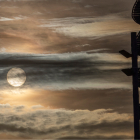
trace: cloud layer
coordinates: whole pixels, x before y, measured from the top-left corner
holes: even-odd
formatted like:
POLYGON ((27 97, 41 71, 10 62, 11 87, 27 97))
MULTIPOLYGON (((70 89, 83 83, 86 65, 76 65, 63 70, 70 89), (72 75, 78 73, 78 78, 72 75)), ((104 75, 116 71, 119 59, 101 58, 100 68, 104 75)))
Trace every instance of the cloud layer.
POLYGON ((118 49, 123 47, 128 49, 130 45, 130 40, 129 36, 131 31, 139 31, 139 26, 131 18, 131 12, 133 5, 135 1, 119 0, 113 0, 115 1, 108 0, 104 1, 90 0, 77 1, 67 0, 53 0, 55 1, 48 0, 44 0, 40 1, 36 0, 32 1, 7 1, 3 0, 5 1, 0 1, 0 40, 1 51, 23 53, 56 53, 73 52, 86 51, 95 49, 108 48, 118 53, 118 49), (80 48, 75 46, 84 46, 85 47, 80 48), (90 44, 87 46, 83 45, 85 44, 90 44))
POLYGON ((126 114, 124 113, 120 114, 116 112, 115 111, 114 113, 112 109, 100 109, 91 111, 87 110, 74 110, 56 109, 50 110, 52 109, 33 110, 30 108, 25 111, 20 110, 26 108, 25 106, 10 106, 10 108, 3 108, 3 106, 7 106, 7 103, 6 105, 2 104, 0 104, 1 111, 0 118, 0 133, 5 132, 15 134, 18 136, 26 136, 32 138, 48 138, 52 139, 56 138, 67 137, 71 136, 72 137, 76 137, 80 135, 82 137, 98 137, 99 134, 101 134, 100 137, 111 137, 117 134, 119 134, 120 138, 122 138, 124 134, 129 138, 132 138, 132 131, 131 129, 133 125, 133 118, 131 114, 126 114), (108 129, 110 129, 109 133, 108 129))
MULTIPOLYGON (((95 39, 103 37, 108 36, 119 34, 124 34, 128 33, 132 31, 137 31, 137 30, 139 26, 137 25, 130 19, 123 18, 118 15, 105 15, 107 16, 95 17, 91 17, 87 18, 81 17, 80 18, 74 17, 61 18, 55 19, 51 19, 50 21, 46 20, 46 22, 47 23, 42 25, 39 27, 47 27, 55 30, 56 32, 64 34, 68 36, 75 37, 86 37, 91 39, 95 39)), ((45 21, 43 21, 44 23, 45 23, 45 21)))
POLYGON ((131 68, 131 59, 127 59, 117 53, 123 49, 131 52, 131 40, 130 31, 139 31, 139 26, 131 18, 131 13, 135 0, 128 1, 128 0, 58 0, 0 0, 0 90, 0 138, 14 139, 15 137, 19 139, 24 138, 34 138, 57 139, 61 138, 66 139, 79 139, 86 138, 97 139, 101 138, 119 139, 133 138, 132 91, 132 78, 127 76, 120 71, 124 68, 131 68), (26 73, 27 79, 24 85, 18 88, 10 86, 7 81, 7 72, 14 67, 18 67, 23 69, 26 73))
POLYGON ((0 60, 1 64, 1 86, 3 89, 3 84, 6 84, 6 88, 13 88, 7 85, 6 80, 7 72, 11 69, 9 68, 17 67, 21 68, 25 71, 27 78, 25 85, 21 88, 27 88, 27 87, 43 89, 50 90, 55 90, 78 89, 119 89, 132 89, 131 82, 131 77, 127 77, 126 75, 121 72, 121 69, 126 68, 131 68, 131 59, 126 59, 122 56, 118 54, 104 53, 97 53, 93 51, 93 52, 89 54, 85 52, 77 53, 56 54, 48 55, 42 54, 38 55, 28 54, 21 55, 17 54, 7 54, 3 53, 0 60))

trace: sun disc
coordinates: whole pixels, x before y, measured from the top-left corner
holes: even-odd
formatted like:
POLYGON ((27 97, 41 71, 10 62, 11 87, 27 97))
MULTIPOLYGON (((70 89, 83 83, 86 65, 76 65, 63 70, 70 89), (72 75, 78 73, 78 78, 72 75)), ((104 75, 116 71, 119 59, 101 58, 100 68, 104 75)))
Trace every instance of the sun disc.
POLYGON ((26 80, 26 75, 24 71, 25 70, 23 70, 20 68, 13 68, 9 70, 7 74, 7 80, 9 84, 15 87, 18 87, 24 84, 26 80))

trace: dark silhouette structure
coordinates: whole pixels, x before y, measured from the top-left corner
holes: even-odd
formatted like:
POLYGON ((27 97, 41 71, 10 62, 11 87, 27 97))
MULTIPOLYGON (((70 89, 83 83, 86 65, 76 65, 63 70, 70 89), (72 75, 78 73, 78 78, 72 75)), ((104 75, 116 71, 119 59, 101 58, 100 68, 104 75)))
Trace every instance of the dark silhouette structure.
MULTIPOLYGON (((138 88, 140 87, 140 69, 138 67, 138 56, 140 56, 140 31, 138 34, 135 32, 131 32, 131 50, 132 54, 130 54, 124 50, 118 51, 127 58, 132 57, 132 68, 130 69, 123 69, 122 71, 128 76, 132 76, 133 90, 133 105, 134 121, 134 139, 136 140, 140 139, 139 130, 140 111, 139 96, 139 92, 138 88)), ((138 24, 140 24, 140 0, 136 0, 136 1, 133 7, 132 12, 132 17, 134 21, 138 24)))
POLYGON ((132 64, 133 80, 133 104, 134 120, 134 139, 139 139, 139 96, 138 85, 139 87, 138 81, 139 83, 138 78, 138 61, 137 63, 138 55, 138 51, 137 44, 136 33, 134 32, 132 33, 131 34, 131 44, 132 60, 132 64))
POLYGON ((131 50, 132 54, 130 54, 124 50, 119 51, 121 54, 127 58, 132 57, 132 68, 128 69, 122 69, 122 73, 123 72, 128 76, 132 76, 133 90, 133 104, 134 120, 134 139, 136 140, 140 138, 139 135, 139 118, 140 120, 139 112, 140 108, 139 107, 139 92, 138 88, 140 87, 140 82, 139 75, 140 77, 138 66, 138 60, 137 62, 138 57, 138 53, 137 38, 138 37, 136 33, 137 32, 132 32, 131 35, 131 50))
MULTIPOLYGON (((140 79, 139 75, 140 76, 139 72, 137 58, 138 60, 137 56, 140 55, 140 31, 136 36, 136 33, 131 33, 131 45, 132 57, 132 61, 133 77, 133 106, 134 112, 133 110, 134 114, 134 139, 138 139, 140 138, 139 131, 139 124, 140 114, 139 109, 140 111, 139 104, 139 92, 138 87, 140 87, 140 79)), ((133 7, 132 12, 132 17, 135 22, 139 24, 140 24, 140 0, 136 0, 136 1, 133 7)))
POLYGON ((135 22, 139 24, 140 24, 140 0, 136 0, 136 1, 133 7, 132 12, 132 17, 135 22))

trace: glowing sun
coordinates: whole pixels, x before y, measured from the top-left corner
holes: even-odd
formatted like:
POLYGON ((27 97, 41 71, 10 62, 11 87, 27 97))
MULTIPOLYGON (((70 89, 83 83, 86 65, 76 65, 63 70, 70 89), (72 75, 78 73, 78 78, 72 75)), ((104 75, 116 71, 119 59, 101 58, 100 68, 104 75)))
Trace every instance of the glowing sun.
POLYGON ((24 71, 25 70, 23 70, 20 68, 13 68, 9 70, 7 74, 7 80, 9 84, 15 87, 18 87, 24 84, 26 80, 26 75, 24 71))

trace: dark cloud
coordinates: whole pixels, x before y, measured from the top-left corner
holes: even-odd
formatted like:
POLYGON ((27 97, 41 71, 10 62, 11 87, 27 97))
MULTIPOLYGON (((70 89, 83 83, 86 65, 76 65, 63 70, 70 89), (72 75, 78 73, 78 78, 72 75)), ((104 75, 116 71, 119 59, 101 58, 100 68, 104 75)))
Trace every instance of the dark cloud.
POLYGON ((127 132, 131 132, 132 126, 133 125, 132 120, 132 115, 130 114, 119 114, 110 109, 104 110, 106 109, 92 110, 94 111, 84 110, 70 110, 60 109, 52 110, 48 109, 50 110, 41 110, 31 111, 22 112, 22 114, 16 113, 11 110, 7 110, 10 112, 5 112, 1 113, 0 118, 0 120, 3 120, 3 123, 0 123, 0 131, 2 132, 13 133, 17 135, 17 136, 24 135, 22 136, 27 137, 29 136, 33 138, 43 138, 47 137, 52 138, 60 138, 62 133, 64 137, 72 136, 77 136, 82 135, 80 136, 84 137, 88 134, 89 138, 94 136, 94 137, 98 134, 102 133, 101 137, 108 133, 108 129, 110 129, 110 134, 113 135, 116 133, 122 132, 126 133, 127 138, 128 136, 131 137, 127 132), (102 115, 104 115, 104 118, 102 118, 102 115), (112 114, 112 116, 109 115, 112 114), (90 117, 93 116, 92 118, 90 117), (111 123, 110 121, 111 118, 111 123))
POLYGON ((120 68, 125 68, 131 66, 129 60, 128 60, 121 62, 119 59, 120 56, 116 54, 96 53, 89 54, 82 52, 84 53, 69 53, 65 54, 43 55, 32 55, 26 54, 28 55, 1 54, 1 58, 0 63, 3 70, 0 74, 1 74, 1 83, 6 81, 6 77, 7 73, 10 69, 11 68, 15 67, 19 67, 23 69, 25 71, 27 78, 26 82, 23 88, 26 88, 26 86, 29 86, 33 88, 37 88, 54 90, 58 90, 71 89, 71 88, 76 89, 95 89, 93 88, 102 89, 106 89, 110 84, 110 88, 130 88, 129 86, 131 83, 131 79, 122 73, 120 68), (108 57, 113 57, 113 55, 115 59, 111 61, 108 57), (124 83, 124 87, 120 84, 124 83), (123 78, 119 78, 122 76, 123 74, 123 78), (102 68, 104 67, 108 69, 106 69, 102 68), (130 82, 127 81, 129 80, 130 82))
POLYGON ((117 132, 117 128, 120 128, 121 133, 123 131, 129 131, 131 127, 132 129, 133 125, 133 122, 123 121, 125 122, 117 122, 117 121, 113 123, 111 123, 113 122, 109 123, 105 121, 100 124, 95 125, 94 122, 92 125, 92 121, 90 124, 84 123, 79 124, 81 125, 75 126, 75 130, 76 129, 80 131, 77 133, 81 134, 84 133, 85 129, 87 131, 85 132, 91 133, 95 132, 97 129, 99 132, 103 131, 104 133, 108 133, 108 129, 110 129, 110 133, 115 132, 117 132))
POLYGON ((26 107, 22 105, 21 105, 19 106, 18 106, 14 108, 16 112, 17 111, 20 112, 21 111, 26 107))

